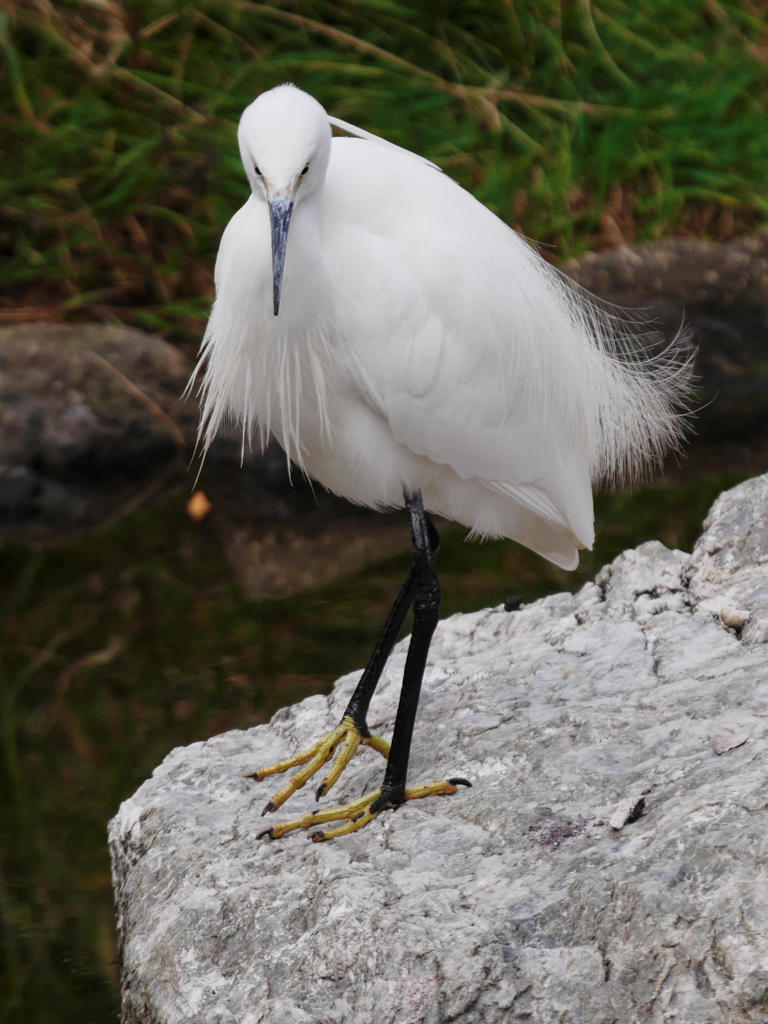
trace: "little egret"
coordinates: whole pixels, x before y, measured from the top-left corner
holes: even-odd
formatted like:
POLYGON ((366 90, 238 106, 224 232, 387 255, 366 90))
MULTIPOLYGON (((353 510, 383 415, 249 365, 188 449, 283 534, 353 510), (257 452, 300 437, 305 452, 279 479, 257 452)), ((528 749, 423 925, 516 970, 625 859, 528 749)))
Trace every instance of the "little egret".
POLYGON ((262 94, 242 113, 238 145, 252 193, 223 233, 215 270, 216 297, 201 350, 201 443, 204 454, 225 418, 242 424, 243 444, 275 436, 291 462, 336 494, 375 509, 407 508, 414 552, 413 563, 340 725, 308 750, 253 774, 255 780, 293 768, 300 769, 263 809, 271 813, 336 755, 317 791, 318 799, 333 786, 361 743, 372 747, 388 759, 381 788, 352 803, 303 815, 260 833, 275 838, 295 829, 336 821, 344 824, 309 834, 318 841, 363 828, 382 810, 419 796, 454 794, 461 778, 406 788, 407 767, 421 682, 442 594, 435 568, 439 539, 428 511, 462 523, 476 535, 512 538, 565 569, 576 568, 579 549, 593 546, 592 482, 630 477, 681 439, 681 403, 691 372, 682 340, 653 355, 637 348, 637 326, 619 310, 602 307, 543 261, 518 235, 429 161, 329 115, 314 98, 287 83, 262 94), (391 744, 369 732, 366 714, 381 672, 411 605, 413 625, 391 744), (332 138, 332 125, 356 137, 332 138))

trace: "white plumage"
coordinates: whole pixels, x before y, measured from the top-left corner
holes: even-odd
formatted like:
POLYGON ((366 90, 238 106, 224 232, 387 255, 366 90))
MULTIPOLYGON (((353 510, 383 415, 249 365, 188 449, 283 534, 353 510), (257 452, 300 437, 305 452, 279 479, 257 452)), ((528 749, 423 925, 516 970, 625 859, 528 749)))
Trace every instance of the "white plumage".
POLYGON ((566 569, 577 566, 579 549, 593 544, 592 481, 630 477, 679 438, 682 417, 676 410, 691 371, 681 341, 652 358, 643 354, 636 325, 618 311, 605 311, 546 264, 519 236, 430 162, 332 118, 310 96, 287 84, 262 95, 243 113, 239 129, 240 150, 253 193, 224 230, 216 266, 216 297, 201 353, 203 409, 201 436, 204 451, 225 418, 243 425, 244 444, 253 436, 263 445, 272 433, 294 463, 333 492, 377 509, 403 505, 403 487, 422 492, 425 509, 467 525, 476 534, 511 537, 566 569), (291 203, 281 295, 274 264, 274 209, 291 203), (331 121, 365 137, 331 139, 331 121))

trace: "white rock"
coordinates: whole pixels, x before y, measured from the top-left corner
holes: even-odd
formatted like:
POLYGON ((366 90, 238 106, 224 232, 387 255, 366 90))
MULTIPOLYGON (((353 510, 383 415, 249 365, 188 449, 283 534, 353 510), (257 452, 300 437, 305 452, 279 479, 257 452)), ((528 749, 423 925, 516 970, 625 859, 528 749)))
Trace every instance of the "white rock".
POLYGON ((749 738, 753 725, 758 723, 741 716, 735 719, 720 721, 715 724, 710 735, 713 751, 719 755, 743 745, 749 738))
MULTIPOLYGON (((300 832, 276 842, 254 840, 275 779, 257 785, 242 776, 307 743, 338 723, 356 676, 343 677, 328 698, 316 696, 278 713, 270 724, 175 750, 120 811, 109 827, 121 953, 124 1022, 312 1023, 333 1022, 500 1024, 522 1023, 741 1024, 768 1020, 768 881, 766 873, 768 638, 768 476, 720 496, 691 557, 651 542, 619 557, 576 595, 558 594, 511 613, 495 609, 442 621, 436 633, 416 728, 411 781, 467 775, 474 787, 449 798, 418 801, 386 814, 361 832, 332 843, 310 844, 300 832), (642 817, 619 832, 608 827, 606 810, 627 794, 653 791, 642 817), (737 720, 748 724, 749 742, 713 758, 713 737, 737 720), (739 633, 727 628, 720 613, 725 606, 749 612, 739 633)), ((399 645, 373 702, 370 725, 378 731, 391 732, 405 653, 399 645)), ((381 760, 368 751, 354 760, 335 797, 353 797, 380 782, 381 760)), ((289 801, 288 816, 314 806, 308 792, 289 801)))
POLYGON ((734 608, 725 606, 720 609, 720 616, 724 624, 729 628, 736 630, 741 630, 749 618, 751 614, 745 609, 734 608))
POLYGON ((617 831, 621 830, 626 824, 634 822, 641 816, 645 809, 645 799, 642 795, 638 797, 626 797, 620 800, 609 820, 609 824, 611 828, 617 831))

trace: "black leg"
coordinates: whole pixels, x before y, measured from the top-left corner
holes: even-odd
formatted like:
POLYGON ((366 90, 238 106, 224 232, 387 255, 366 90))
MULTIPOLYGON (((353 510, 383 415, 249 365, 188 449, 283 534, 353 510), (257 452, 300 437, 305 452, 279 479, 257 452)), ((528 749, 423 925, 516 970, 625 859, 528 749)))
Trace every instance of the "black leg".
POLYGON ((371 807, 371 813, 376 812, 391 804, 397 804, 404 799, 408 763, 423 674, 433 633, 438 622, 441 590, 435 566, 435 556, 438 546, 437 532, 424 511, 420 491, 406 491, 405 495, 409 516, 415 556, 411 572, 413 591, 414 625, 404 671, 403 681, 390 751, 381 794, 371 807))
POLYGON ((251 775, 257 780, 294 768, 301 768, 268 803, 262 813, 273 812, 333 758, 333 765, 316 792, 318 799, 335 784, 361 744, 371 746, 388 760, 381 789, 340 806, 309 812, 260 832, 258 837, 278 838, 290 832, 336 821, 347 821, 329 830, 309 833, 313 842, 335 838, 363 828, 384 808, 427 796, 455 794, 458 785, 471 785, 465 779, 448 779, 405 789, 410 750, 422 679, 432 636, 438 620, 441 591, 434 563, 440 542, 437 532, 425 513, 420 491, 404 491, 409 518, 415 559, 394 604, 371 658, 353 694, 341 723, 311 747, 251 775), (407 656, 392 743, 369 733, 366 720, 369 705, 385 663, 411 604, 414 610, 414 625, 407 656))
POLYGON ((372 655, 347 706, 345 717, 351 718, 363 736, 369 736, 367 717, 369 706, 383 669, 418 590, 422 558, 421 549, 425 542, 432 564, 439 548, 439 534, 424 512, 420 492, 403 492, 409 514, 415 555, 413 564, 396 598, 372 655), (418 545, 414 528, 414 515, 411 502, 418 502, 418 514, 420 518, 418 526, 419 540, 418 545))

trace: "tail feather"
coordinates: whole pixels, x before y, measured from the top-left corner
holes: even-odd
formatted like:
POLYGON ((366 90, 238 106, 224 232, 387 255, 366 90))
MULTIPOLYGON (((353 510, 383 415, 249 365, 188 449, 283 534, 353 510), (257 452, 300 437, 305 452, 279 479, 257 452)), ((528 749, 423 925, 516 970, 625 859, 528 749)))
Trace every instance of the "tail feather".
POLYGON ((588 339, 586 372, 593 400, 589 407, 590 471, 594 483, 612 485, 636 481, 661 462, 666 452, 679 450, 689 430, 692 415, 688 407, 693 381, 693 365, 696 352, 689 329, 682 324, 671 340, 667 340, 652 319, 638 310, 629 310, 614 306, 590 294, 565 276, 555 272, 573 325, 577 331, 588 339))

